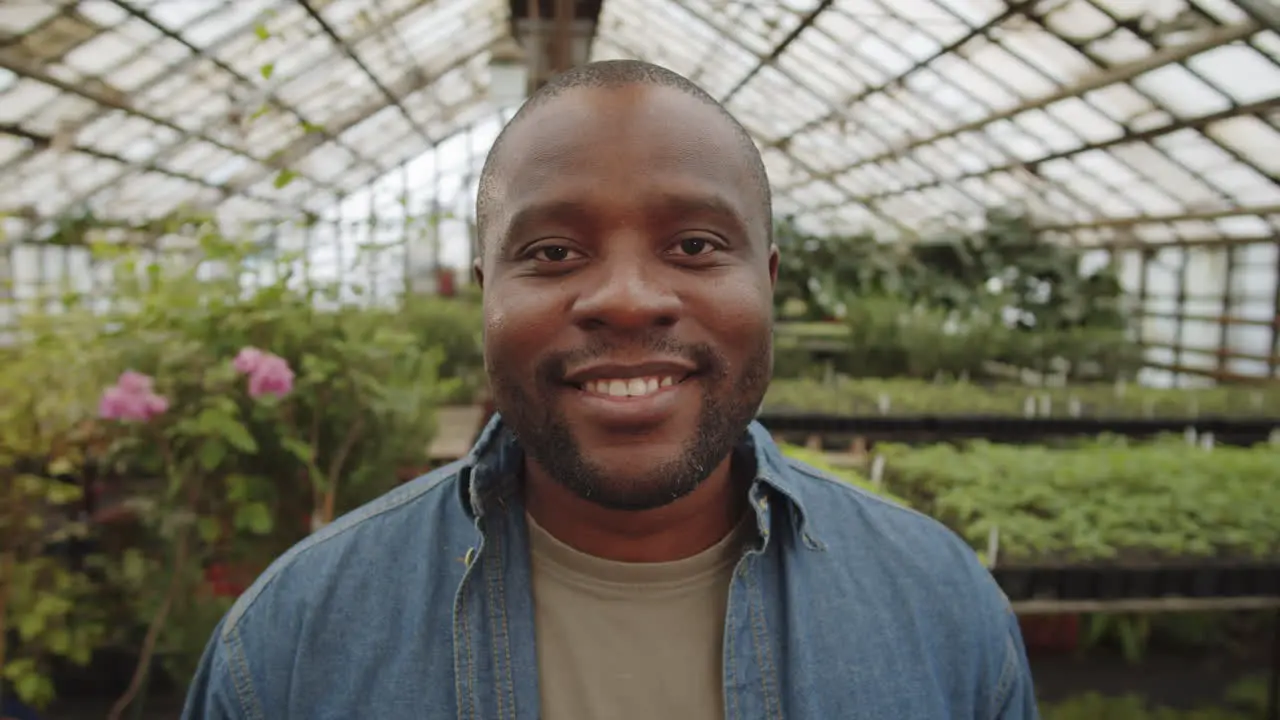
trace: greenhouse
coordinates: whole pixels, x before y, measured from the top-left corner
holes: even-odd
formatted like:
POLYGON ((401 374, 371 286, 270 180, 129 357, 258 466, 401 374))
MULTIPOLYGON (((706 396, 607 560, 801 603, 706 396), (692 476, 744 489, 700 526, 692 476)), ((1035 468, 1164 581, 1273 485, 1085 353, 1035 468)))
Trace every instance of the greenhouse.
POLYGON ((768 172, 780 266, 773 302, 773 379, 757 418, 790 457, 938 520, 971 545, 1018 614, 1045 719, 1280 718, 1280 4, 1256 0, 0 0, 0 718, 174 718, 216 623, 273 559, 341 516, 468 452, 494 410, 485 370, 475 202, 483 162, 498 133, 531 94, 565 70, 601 59, 642 59, 683 74, 719 101, 751 134, 768 172))

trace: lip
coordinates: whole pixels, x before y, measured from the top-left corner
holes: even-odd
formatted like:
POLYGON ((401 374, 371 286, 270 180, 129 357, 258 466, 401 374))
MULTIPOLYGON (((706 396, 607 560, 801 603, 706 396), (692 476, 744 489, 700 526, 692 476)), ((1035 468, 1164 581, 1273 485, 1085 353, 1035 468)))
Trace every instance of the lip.
POLYGON ((583 384, 591 380, 610 379, 628 379, 655 376, 672 376, 682 381, 697 370, 696 366, 686 362, 675 360, 654 360, 640 363, 599 363, 574 369, 566 374, 564 381, 575 386, 580 390, 583 384))

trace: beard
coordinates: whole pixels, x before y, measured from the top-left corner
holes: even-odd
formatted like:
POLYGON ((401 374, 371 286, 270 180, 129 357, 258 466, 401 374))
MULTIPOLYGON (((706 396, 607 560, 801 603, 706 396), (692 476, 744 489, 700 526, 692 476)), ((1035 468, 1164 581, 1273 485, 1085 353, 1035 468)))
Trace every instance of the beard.
POLYGON ((681 357, 695 364, 699 371, 684 382, 697 384, 702 398, 695 430, 674 457, 661 458, 626 471, 608 470, 585 454, 566 417, 558 410, 557 395, 564 390, 564 377, 571 364, 608 356, 617 346, 600 340, 580 350, 550 355, 536 367, 533 392, 526 391, 518 379, 490 365, 489 374, 498 410, 521 444, 522 450, 556 481, 581 498, 607 509, 630 511, 653 509, 672 503, 696 489, 733 450, 756 415, 772 374, 772 338, 768 332, 733 377, 728 362, 708 344, 682 344, 663 336, 649 337, 641 346, 650 352, 681 357))

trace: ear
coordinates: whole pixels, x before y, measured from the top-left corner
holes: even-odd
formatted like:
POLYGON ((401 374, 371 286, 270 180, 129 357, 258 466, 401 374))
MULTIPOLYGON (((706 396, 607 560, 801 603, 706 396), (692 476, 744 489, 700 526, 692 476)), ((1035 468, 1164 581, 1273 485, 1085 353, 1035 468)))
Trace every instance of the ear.
POLYGON ((473 276, 478 286, 483 290, 484 283, 483 262, 478 258, 473 261, 473 276))
POLYGON ((770 248, 768 261, 771 289, 776 289, 780 258, 780 252, 776 244, 771 244, 770 248))

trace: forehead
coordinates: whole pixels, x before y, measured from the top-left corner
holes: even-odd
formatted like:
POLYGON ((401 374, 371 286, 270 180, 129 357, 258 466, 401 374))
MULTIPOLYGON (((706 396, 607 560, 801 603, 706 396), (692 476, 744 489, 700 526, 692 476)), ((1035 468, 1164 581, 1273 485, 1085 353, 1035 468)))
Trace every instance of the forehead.
POLYGON ((602 207, 640 205, 652 196, 715 196, 733 209, 748 226, 764 226, 760 195, 750 156, 727 119, 715 108, 680 91, 660 86, 631 85, 617 88, 574 88, 545 102, 511 128, 498 161, 496 194, 505 218, 529 206, 570 201, 602 207))

